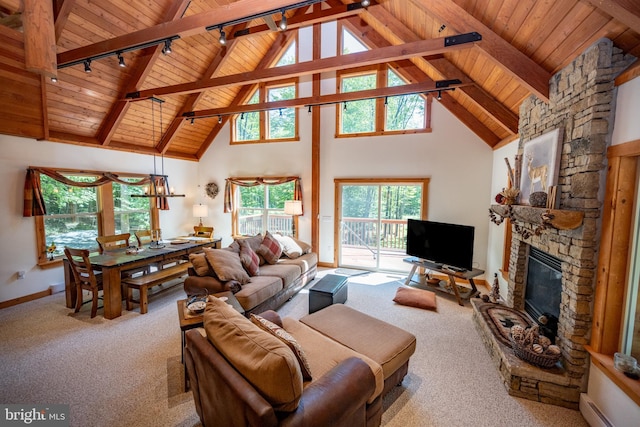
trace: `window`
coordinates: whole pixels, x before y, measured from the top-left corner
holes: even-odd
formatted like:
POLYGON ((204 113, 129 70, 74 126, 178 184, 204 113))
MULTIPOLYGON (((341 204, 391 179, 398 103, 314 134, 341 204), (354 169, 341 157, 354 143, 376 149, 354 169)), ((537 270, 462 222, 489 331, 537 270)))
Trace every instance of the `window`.
MULTIPOLYGON (((87 188, 73 187, 59 182, 45 175, 41 175, 41 183, 47 214, 43 217, 44 225, 44 240, 48 246, 54 243, 57 249, 54 255, 62 254, 65 246, 71 246, 75 248, 97 249, 96 237, 98 236, 98 206, 97 187, 87 188)), ((69 176, 72 180, 83 182, 93 181, 95 177, 79 176, 69 176)))
MULTIPOLYGON (((264 111, 246 112, 232 117, 232 128, 231 143, 247 143, 289 141, 298 140, 297 108, 282 108, 264 111)), ((272 82, 268 84, 259 84, 246 102, 247 105, 295 99, 297 95, 297 78, 278 82, 272 82)), ((295 39, 283 53, 274 66, 278 67, 297 63, 297 46, 295 39)))
MULTIPOLYGON (((149 198, 132 198, 130 194, 140 194, 144 192, 144 187, 110 182, 100 186, 84 188, 65 184, 41 173, 40 180, 44 202, 47 214, 42 216, 35 216, 36 236, 38 252, 38 265, 45 266, 59 262, 64 256, 64 247, 69 246, 97 251, 96 236, 124 233, 134 234, 136 230, 159 228, 159 224, 152 224, 151 205, 149 198), (57 247, 53 253, 53 260, 50 259, 46 248, 53 244, 57 247)), ((101 173, 92 174, 69 171, 61 174, 76 182, 94 182, 101 173)), ((132 174, 130 177, 119 177, 126 181, 138 181, 142 175, 132 174)))
MULTIPOLYGON (((263 142, 288 141, 298 140, 297 109, 293 108, 282 108, 277 110, 259 111, 242 113, 233 117, 233 126, 232 143, 263 142)), ((265 84, 259 85, 246 104, 254 104, 292 99, 297 98, 297 79, 289 79, 285 82, 265 84)))
POLYGON ((236 234, 247 235, 263 234, 267 231, 287 235, 292 234, 292 216, 284 214, 284 203, 288 200, 294 200, 294 181, 276 185, 258 185, 250 187, 237 186, 237 220, 235 226, 236 234))
MULTIPOLYGON (((430 122, 429 115, 431 98, 421 94, 402 95, 351 101, 337 105, 337 136, 356 136, 378 134, 386 134, 430 131, 430 122)), ((395 69, 383 64, 338 73, 338 93, 345 93, 406 85, 405 79, 395 69)), ((341 37, 342 44, 340 52, 346 54, 364 51, 368 48, 343 26, 341 37)))
POLYGON ((114 208, 115 234, 129 233, 133 236, 135 231, 151 229, 151 219, 149 203, 149 199, 145 198, 135 198, 130 196, 133 194, 143 194, 145 188, 138 186, 130 186, 117 183, 112 183, 112 189, 114 208))

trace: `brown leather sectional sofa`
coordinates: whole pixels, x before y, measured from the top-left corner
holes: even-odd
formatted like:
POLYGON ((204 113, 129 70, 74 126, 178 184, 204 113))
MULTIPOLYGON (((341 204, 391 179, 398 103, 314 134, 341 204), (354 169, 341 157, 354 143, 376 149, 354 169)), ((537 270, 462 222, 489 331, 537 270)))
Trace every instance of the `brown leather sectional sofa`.
POLYGON ((204 328, 189 330, 186 335, 185 360, 197 411, 204 426, 377 426, 381 424, 382 412, 382 396, 401 382, 408 371, 409 358, 415 350, 415 337, 406 331, 340 304, 331 306, 298 320, 286 317, 281 319, 277 313, 271 311, 261 314, 262 319, 257 318, 247 319, 220 300, 210 296, 204 316, 204 328), (272 322, 275 331, 257 325, 265 319, 272 322), (295 348, 290 342, 277 336, 287 336, 295 341, 295 348))

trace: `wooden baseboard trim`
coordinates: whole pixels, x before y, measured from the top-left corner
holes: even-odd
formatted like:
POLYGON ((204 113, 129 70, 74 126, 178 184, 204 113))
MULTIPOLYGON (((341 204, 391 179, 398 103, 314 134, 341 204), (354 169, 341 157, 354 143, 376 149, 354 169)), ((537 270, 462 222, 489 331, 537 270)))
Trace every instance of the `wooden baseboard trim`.
POLYGON ((47 289, 47 290, 28 295, 20 297, 10 300, 0 302, 0 309, 2 309, 21 304, 26 302, 31 301, 48 296, 52 295, 51 289, 47 289))

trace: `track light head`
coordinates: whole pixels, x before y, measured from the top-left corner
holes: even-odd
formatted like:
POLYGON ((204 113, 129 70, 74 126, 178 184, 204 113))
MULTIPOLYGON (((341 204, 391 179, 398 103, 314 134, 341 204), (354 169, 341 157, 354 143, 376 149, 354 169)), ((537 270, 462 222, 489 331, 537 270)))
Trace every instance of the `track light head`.
POLYGON ((164 45, 165 45, 162 50, 162 53, 166 55, 171 53, 172 52, 171 45, 171 39, 167 39, 164 41, 164 45))
POLYGON ((285 10, 283 9, 281 13, 281 20, 279 26, 280 30, 285 31, 287 28, 287 19, 285 14, 285 10))
POLYGON ((119 62, 119 66, 123 68, 127 67, 126 66, 123 56, 122 57, 121 53, 117 53, 118 60, 119 62))
POLYGON ((219 43, 224 46, 226 43, 227 42, 225 33, 222 27, 220 27, 220 30, 219 43))
POLYGON ((370 6, 371 3, 370 0, 362 0, 361 2, 361 6, 365 8, 369 6, 370 6))
POLYGON ((190 119, 191 125, 194 125, 195 121, 195 118, 191 117, 193 118, 190 119))
POLYGON ((442 91, 440 90, 438 90, 437 97, 436 99, 439 101, 442 99, 442 91))
POLYGON ((87 73, 91 73, 91 66, 90 68, 91 61, 92 60, 88 59, 84 61, 84 71, 87 73))
POLYGON ((58 81, 57 77, 53 76, 55 77, 51 77, 51 82, 53 83, 57 83, 58 81))
POLYGON ((223 121, 222 116, 219 116, 218 119, 218 123, 221 124, 222 124, 223 121))

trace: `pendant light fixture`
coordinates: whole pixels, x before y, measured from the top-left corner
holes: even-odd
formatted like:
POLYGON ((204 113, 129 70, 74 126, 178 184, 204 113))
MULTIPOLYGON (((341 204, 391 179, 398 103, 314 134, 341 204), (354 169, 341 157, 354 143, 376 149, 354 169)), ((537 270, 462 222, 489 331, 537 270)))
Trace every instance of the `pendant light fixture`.
MULTIPOLYGON (((149 174, 150 180, 150 186, 146 188, 144 194, 132 194, 131 197, 165 198, 168 197, 185 197, 185 194, 175 194, 173 187, 170 187, 168 181, 168 177, 164 172, 164 153, 161 154, 161 163, 162 173, 157 175, 156 162, 156 156, 154 152, 153 157, 153 174, 149 174)), ((152 105, 152 138, 155 143, 155 103, 160 104, 160 134, 161 136, 163 127, 162 122, 162 106, 164 100, 155 97, 151 97, 152 105)))

